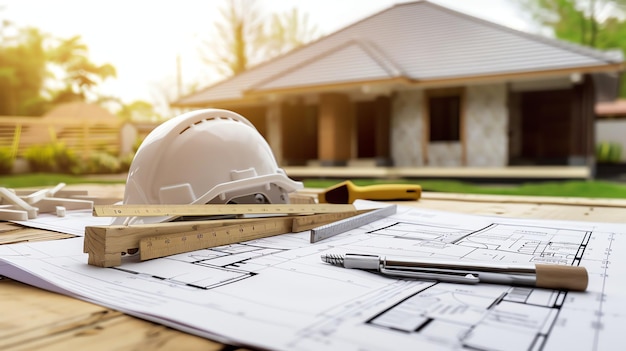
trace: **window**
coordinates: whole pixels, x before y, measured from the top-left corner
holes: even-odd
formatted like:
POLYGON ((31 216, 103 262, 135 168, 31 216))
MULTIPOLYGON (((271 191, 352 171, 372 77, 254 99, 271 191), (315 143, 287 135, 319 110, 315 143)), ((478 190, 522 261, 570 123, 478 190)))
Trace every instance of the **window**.
POLYGON ((461 99, 459 95, 455 95, 451 96, 431 96, 428 101, 429 105, 430 137, 430 141, 460 141, 460 125, 461 99))

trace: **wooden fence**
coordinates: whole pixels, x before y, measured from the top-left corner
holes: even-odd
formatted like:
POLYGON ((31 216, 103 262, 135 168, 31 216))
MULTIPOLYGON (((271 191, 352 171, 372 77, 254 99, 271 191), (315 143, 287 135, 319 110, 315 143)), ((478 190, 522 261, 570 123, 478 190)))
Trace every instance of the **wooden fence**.
POLYGON ((56 142, 60 142, 80 156, 85 156, 94 151, 103 151, 118 155, 121 150, 121 130, 123 122, 114 120, 110 121, 48 118, 12 116, 0 116, 0 148, 10 148, 15 158, 19 157, 30 147, 36 145, 44 145, 56 142))

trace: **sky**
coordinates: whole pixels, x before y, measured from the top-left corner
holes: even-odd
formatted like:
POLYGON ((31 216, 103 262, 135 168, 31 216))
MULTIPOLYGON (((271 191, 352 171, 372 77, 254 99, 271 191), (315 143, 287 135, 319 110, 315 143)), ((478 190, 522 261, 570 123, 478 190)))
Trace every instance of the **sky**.
MULTIPOLYGON (((177 97, 177 56, 180 61, 180 78, 184 87, 196 83, 202 88, 223 78, 206 66, 200 57, 199 49, 215 29, 214 23, 220 19, 219 9, 227 3, 223 0, 0 0, 0 21, 9 20, 19 27, 33 26, 56 37, 68 39, 79 34, 88 47, 90 59, 97 64, 110 63, 117 69, 117 78, 107 80, 99 88, 101 93, 117 97, 126 103, 136 100, 152 102, 161 113, 167 113, 167 99, 177 97)), ((310 24, 316 26, 322 35, 326 35, 399 3, 408 2, 403 0, 255 0, 260 11, 281 13, 296 7, 300 13, 307 13, 310 24)), ((517 29, 529 31, 532 26, 523 17, 514 0, 430 0, 438 4, 517 29)))

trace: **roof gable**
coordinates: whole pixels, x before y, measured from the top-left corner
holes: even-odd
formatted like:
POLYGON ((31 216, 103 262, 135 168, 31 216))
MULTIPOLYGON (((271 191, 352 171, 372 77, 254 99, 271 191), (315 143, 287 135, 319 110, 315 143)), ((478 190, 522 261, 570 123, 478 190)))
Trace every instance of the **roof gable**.
POLYGON ((580 46, 522 32, 474 17, 425 1, 396 5, 311 43, 203 90, 180 99, 175 105, 199 105, 245 98, 245 94, 266 92, 277 90, 323 86, 348 82, 356 83, 382 79, 391 79, 401 76, 410 81, 425 82, 466 77, 475 77, 557 70, 594 68, 621 63, 621 58, 617 59, 612 55, 580 46))
POLYGON ((276 90, 310 86, 336 84, 359 81, 372 81, 396 78, 401 75, 401 71, 381 52, 364 40, 350 40, 315 57, 289 70, 283 71, 260 82, 249 89, 251 91, 276 90))

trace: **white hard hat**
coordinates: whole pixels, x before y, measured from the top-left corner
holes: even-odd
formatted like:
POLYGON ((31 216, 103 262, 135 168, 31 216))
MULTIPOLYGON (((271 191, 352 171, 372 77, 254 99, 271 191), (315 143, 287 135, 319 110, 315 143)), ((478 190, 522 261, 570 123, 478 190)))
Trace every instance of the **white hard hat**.
MULTIPOLYGON (((302 183, 291 180, 278 165, 267 142, 251 123, 240 115, 231 111, 218 109, 204 109, 185 113, 163 123, 154 129, 144 140, 137 151, 130 167, 124 194, 123 204, 178 204, 233 203, 289 203, 289 193, 303 187, 302 183)), ((113 223, 137 223, 160 222, 168 218, 143 217, 130 219, 118 218, 113 223)))

